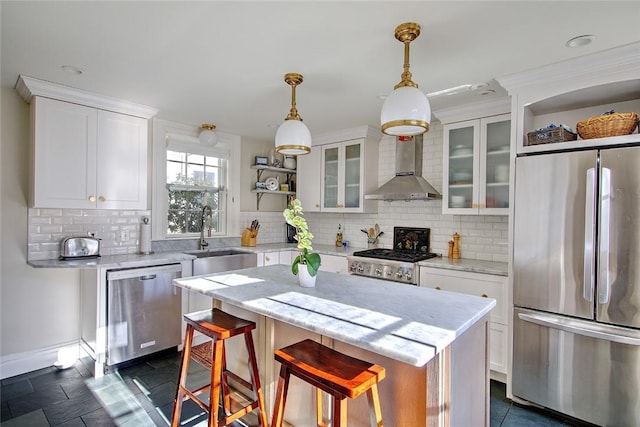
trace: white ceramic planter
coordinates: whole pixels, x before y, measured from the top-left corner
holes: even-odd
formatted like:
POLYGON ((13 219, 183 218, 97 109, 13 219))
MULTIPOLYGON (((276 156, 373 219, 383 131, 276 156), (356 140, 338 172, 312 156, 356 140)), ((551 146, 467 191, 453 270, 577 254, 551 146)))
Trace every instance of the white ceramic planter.
POLYGON ((308 271, 306 265, 299 265, 298 274, 299 282, 300 286, 305 287, 314 287, 316 280, 317 276, 311 276, 308 271))

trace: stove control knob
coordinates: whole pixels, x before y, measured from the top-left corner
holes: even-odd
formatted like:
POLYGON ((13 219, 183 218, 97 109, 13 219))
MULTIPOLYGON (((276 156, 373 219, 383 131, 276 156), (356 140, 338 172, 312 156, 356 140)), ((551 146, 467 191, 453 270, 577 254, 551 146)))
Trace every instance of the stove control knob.
POLYGON ((396 277, 399 279, 401 279, 403 275, 404 274, 400 271, 397 271, 396 273, 396 277))
POLYGON ((355 272, 357 269, 357 265, 356 263, 352 263, 350 266, 350 271, 355 272))
POLYGON ((385 272, 386 276, 391 277, 393 274, 393 272, 389 270, 386 270, 385 272))
POLYGON ((361 273, 365 270, 364 269, 363 265, 359 264, 361 265, 358 265, 357 270, 360 274, 361 273))
POLYGON ((405 278, 407 281, 411 281, 412 279, 412 274, 409 272, 405 274, 405 278))
POLYGON ((381 276, 382 274, 382 270, 380 268, 376 268, 375 270, 375 274, 378 276, 381 276))

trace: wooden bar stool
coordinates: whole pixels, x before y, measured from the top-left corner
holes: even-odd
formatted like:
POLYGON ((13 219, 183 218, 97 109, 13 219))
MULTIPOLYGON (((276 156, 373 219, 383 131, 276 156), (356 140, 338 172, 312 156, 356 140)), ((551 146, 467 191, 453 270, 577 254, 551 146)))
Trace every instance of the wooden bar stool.
POLYGON ((347 415, 346 398, 354 398, 366 391, 369 405, 371 424, 377 427, 383 427, 377 384, 385 377, 385 369, 380 366, 345 355, 312 340, 308 339, 275 351, 275 358, 281 365, 275 404, 271 427, 282 427, 283 418, 290 375, 293 375, 316 387, 316 397, 317 403, 316 414, 317 426, 323 426, 321 390, 333 396, 332 418, 334 427, 347 426, 347 415))
POLYGON ((260 382, 253 340, 251 331, 256 328, 255 323, 233 316, 215 308, 183 315, 187 324, 185 341, 182 353, 181 368, 174 405, 172 420, 172 427, 179 426, 183 401, 190 399, 208 413, 208 427, 215 427, 227 426, 235 420, 257 409, 259 422, 262 427, 268 427, 265 410, 263 394, 260 382), (242 334, 244 337, 249 359, 248 363, 252 382, 247 382, 236 374, 227 370, 224 340, 242 334), (210 370, 210 383, 195 390, 187 390, 186 383, 189 362, 191 358, 210 370), (228 381, 229 377, 255 394, 244 407, 237 409, 232 413, 228 381), (213 340, 192 348, 194 330, 199 332, 213 340), (209 391, 209 404, 196 396, 209 391), (219 419, 220 412, 219 407, 222 393, 223 418, 219 419))

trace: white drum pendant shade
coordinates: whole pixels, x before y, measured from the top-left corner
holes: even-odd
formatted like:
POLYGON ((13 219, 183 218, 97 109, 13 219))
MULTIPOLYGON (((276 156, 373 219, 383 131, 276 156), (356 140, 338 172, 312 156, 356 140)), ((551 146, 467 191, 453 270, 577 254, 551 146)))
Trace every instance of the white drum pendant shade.
POLYGON ((299 155, 308 154, 311 150, 311 135, 309 129, 301 120, 290 119, 284 121, 278 128, 276 133, 275 140, 276 150, 280 153, 288 155, 299 155))
POLYGON ((428 131, 431 117, 431 109, 430 104, 425 94, 416 87, 404 86, 396 89, 386 98, 381 111, 381 126, 383 133, 390 135, 399 136, 406 135, 408 136, 422 134, 428 131))

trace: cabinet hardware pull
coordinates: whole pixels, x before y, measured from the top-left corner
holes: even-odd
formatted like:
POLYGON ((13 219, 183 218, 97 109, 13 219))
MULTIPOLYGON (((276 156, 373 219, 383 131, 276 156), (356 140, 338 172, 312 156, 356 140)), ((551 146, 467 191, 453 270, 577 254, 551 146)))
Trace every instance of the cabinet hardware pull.
POLYGON ((478 208, 478 204, 474 203, 472 204, 472 208, 478 208))
POLYGON ((94 196, 90 196, 88 200, 93 203, 96 201, 96 197, 94 196))
POLYGON ((105 202, 106 200, 104 196, 99 196, 99 201, 101 202, 105 202))
POLYGON ((483 204, 479 204, 479 206, 478 207, 482 209, 486 208, 485 207, 485 205, 483 204))
POLYGON ((488 298, 488 295, 483 293, 482 296, 484 298, 488 298))
POLYGON ((266 255, 265 259, 268 263, 270 260, 271 259, 267 256, 266 255))
POLYGON ((440 286, 436 286, 435 289, 437 290, 441 290, 441 287, 440 286))

